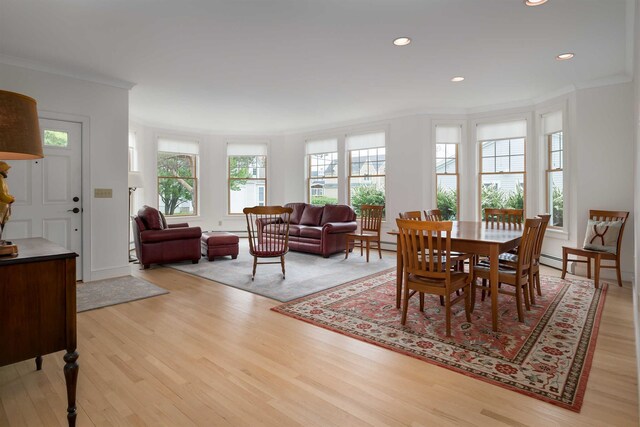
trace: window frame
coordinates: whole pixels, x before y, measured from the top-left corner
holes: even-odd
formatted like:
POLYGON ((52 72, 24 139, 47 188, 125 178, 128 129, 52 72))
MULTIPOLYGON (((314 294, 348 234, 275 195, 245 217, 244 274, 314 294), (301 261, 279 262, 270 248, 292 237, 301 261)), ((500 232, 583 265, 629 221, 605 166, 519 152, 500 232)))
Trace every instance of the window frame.
POLYGON ((360 148, 351 150, 347 150, 348 152, 348 163, 347 165, 348 169, 347 192, 347 201, 350 206, 352 206, 351 195, 351 182, 352 178, 383 178, 384 180, 385 206, 386 204, 387 195, 386 178, 386 164, 387 160, 386 145, 386 132, 385 135, 385 147, 364 148, 360 148), (384 148, 385 152, 385 161, 384 159, 385 167, 385 174, 368 175, 353 175, 352 172, 353 171, 352 164, 352 156, 354 151, 361 151, 373 149, 379 150, 377 149, 384 148))
POLYGON ((268 155, 227 155, 227 200, 228 204, 227 209, 227 215, 232 216, 244 215, 244 212, 231 212, 231 182, 236 180, 247 181, 264 181, 264 206, 268 205, 268 159, 268 155), (231 178, 231 157, 264 157, 264 178, 231 178))
POLYGON ((194 208, 193 213, 186 215, 167 215, 163 213, 166 217, 170 218, 191 217, 199 215, 199 180, 198 176, 199 158, 199 154, 183 153, 157 150, 156 165, 156 189, 158 193, 157 200, 157 207, 160 212, 160 201, 159 188, 161 179, 194 179, 194 194, 192 202, 194 208), (194 175, 193 177, 171 176, 157 175, 159 156, 161 153, 168 154, 188 156, 193 156, 193 171, 194 175))
POLYGON ((435 204, 436 208, 439 208, 437 204, 438 186, 438 182, 439 176, 456 176, 456 219, 460 220, 459 219, 460 215, 460 184, 459 161, 459 143, 440 143, 436 142, 436 154, 434 155, 435 163, 434 169, 435 171, 435 204), (445 149, 445 173, 437 173, 437 163, 438 159, 444 159, 437 156, 437 145, 455 145, 455 173, 451 174, 446 172, 446 146, 445 149))
MULTIPOLYGON (((481 140, 478 141, 478 159, 479 163, 478 196, 478 208, 480 221, 482 218, 484 213, 482 209, 482 198, 483 176, 486 175, 523 175, 523 205, 522 209, 526 217, 527 197, 527 136, 512 136, 512 137, 481 140), (487 142, 509 141, 509 167, 511 170, 511 140, 522 139, 524 144, 523 149, 523 168, 522 172, 483 172, 483 144, 487 142)), ((492 158, 503 157, 505 156, 496 156, 494 148, 494 154, 492 158)), ((494 170, 496 169, 494 160, 494 170)), ((514 156, 518 156, 521 154, 517 154, 514 156)))
MULTIPOLYGON (((339 186, 339 151, 335 151, 323 152, 319 153, 307 154, 307 199, 309 204, 313 204, 312 201, 312 190, 311 185, 312 179, 316 179, 311 176, 312 166, 312 157, 319 155, 335 154, 336 164, 336 171, 335 176, 327 176, 323 175, 322 178, 336 179, 336 185, 339 186)), ((336 199, 336 204, 339 204, 339 198, 336 199)))
POLYGON ((551 184, 550 175, 554 172, 562 172, 563 184, 563 222, 562 226, 554 226, 550 220, 547 228, 559 231, 565 231, 565 216, 564 214, 566 211, 565 207, 566 203, 564 188, 565 171, 564 168, 565 150, 564 131, 561 130, 544 135, 544 136, 547 147, 546 153, 547 153, 546 159, 545 178, 545 204, 546 212, 549 212, 553 216, 553 208, 550 199, 550 182, 551 184), (557 152, 561 153, 561 164, 559 168, 552 169, 552 153, 557 152), (552 148, 552 139, 553 135, 557 134, 561 134, 561 149, 553 151, 552 148))

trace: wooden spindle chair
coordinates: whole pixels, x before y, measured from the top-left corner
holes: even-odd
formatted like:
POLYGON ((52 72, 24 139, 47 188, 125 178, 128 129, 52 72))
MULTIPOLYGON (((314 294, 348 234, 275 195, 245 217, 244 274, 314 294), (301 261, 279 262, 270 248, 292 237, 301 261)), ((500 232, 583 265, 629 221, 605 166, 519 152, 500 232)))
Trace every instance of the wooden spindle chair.
POLYGON ((518 229, 522 229, 522 225, 524 220, 524 209, 509 209, 503 208, 499 209, 491 208, 486 208, 484 212, 485 216, 485 224, 486 228, 518 229))
POLYGON ((352 247, 350 242, 353 242, 353 248, 360 246, 361 257, 366 244, 366 261, 369 262, 369 257, 371 242, 376 243, 380 259, 382 259, 381 248, 381 226, 384 206, 378 205, 361 205, 360 212, 360 230, 346 235, 346 246, 345 259, 347 259, 349 254, 349 249, 352 247))
MULTIPOLYGON (((504 288, 498 288, 499 293, 508 295, 515 296, 518 319, 520 322, 524 322, 524 317, 522 309, 522 303, 523 295, 526 308, 530 309, 529 289, 530 277, 530 270, 536 243, 537 234, 541 226, 542 219, 538 218, 526 219, 521 241, 517 251, 518 259, 515 268, 511 268, 500 266, 499 271, 499 284, 505 284, 513 286, 515 288, 513 292, 504 288)), ((474 267, 475 277, 482 279, 483 295, 483 300, 487 287, 487 283, 490 278, 490 263, 482 262, 474 267)), ((472 302, 472 311, 475 304, 475 296, 477 285, 475 279, 473 283, 472 302)))
POLYGON ((446 336, 451 336, 451 306, 464 300, 466 318, 467 322, 471 322, 471 283, 473 279, 473 272, 464 273, 452 270, 451 247, 451 238, 452 222, 438 221, 421 221, 397 219, 403 263, 403 302, 401 324, 405 325, 408 311, 409 299, 417 292, 420 298, 420 311, 424 311, 424 293, 440 296, 444 301, 446 324, 446 336), (452 296, 456 291, 463 291, 463 295, 452 296))
POLYGON ((418 220, 418 221, 422 220, 422 215, 420 211, 408 211, 404 212, 400 212, 399 214, 399 219, 418 220))
POLYGON ((431 221, 442 221, 443 219, 442 214, 440 209, 430 209, 424 211, 425 217, 426 220, 431 221))
POLYGON ((254 258, 252 276, 253 281, 256 273, 256 268, 258 264, 281 264, 283 280, 285 277, 285 255, 288 251, 290 217, 293 210, 292 208, 279 206, 258 206, 250 208, 244 208, 243 211, 246 217, 250 253, 254 258), (279 257, 280 261, 270 261, 258 262, 258 258, 266 258, 270 259, 279 257))

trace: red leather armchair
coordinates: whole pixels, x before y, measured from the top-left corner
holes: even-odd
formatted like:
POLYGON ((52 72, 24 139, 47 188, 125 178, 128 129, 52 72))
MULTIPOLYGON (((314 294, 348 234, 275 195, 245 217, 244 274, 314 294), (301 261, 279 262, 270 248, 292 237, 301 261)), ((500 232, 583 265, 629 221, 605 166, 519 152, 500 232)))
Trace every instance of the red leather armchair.
POLYGON ((166 263, 190 260, 194 263, 198 263, 201 257, 200 240, 202 233, 200 227, 189 227, 187 223, 167 225, 164 215, 156 209, 145 205, 133 219, 132 224, 137 258, 146 270, 152 263, 166 263))

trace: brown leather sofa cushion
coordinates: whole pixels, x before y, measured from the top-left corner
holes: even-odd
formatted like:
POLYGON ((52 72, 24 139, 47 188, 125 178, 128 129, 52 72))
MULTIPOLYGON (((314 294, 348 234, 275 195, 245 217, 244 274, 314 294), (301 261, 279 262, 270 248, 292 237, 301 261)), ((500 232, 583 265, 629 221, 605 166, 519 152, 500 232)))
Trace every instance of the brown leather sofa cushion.
POLYGON ((320 206, 307 205, 305 208, 300 221, 300 224, 305 225, 316 226, 320 225, 323 213, 324 207, 320 206))
POLYGON ((346 205, 325 205, 324 208, 321 225, 332 222, 345 222, 354 221, 356 217, 355 213, 351 207, 346 205))
POLYGON ((159 211, 156 209, 146 205, 144 205, 138 212, 138 217, 140 217, 147 230, 160 230, 165 229, 163 219, 159 211))
POLYGON ((299 202, 300 203, 289 203, 285 205, 285 207, 289 207, 293 209, 293 211, 291 214, 290 220, 290 224, 300 224, 302 218, 303 212, 308 204, 299 202))
POLYGON ((322 235, 322 227, 318 226, 308 226, 304 227, 301 227, 300 232, 300 237, 304 237, 317 239, 321 239, 322 235))

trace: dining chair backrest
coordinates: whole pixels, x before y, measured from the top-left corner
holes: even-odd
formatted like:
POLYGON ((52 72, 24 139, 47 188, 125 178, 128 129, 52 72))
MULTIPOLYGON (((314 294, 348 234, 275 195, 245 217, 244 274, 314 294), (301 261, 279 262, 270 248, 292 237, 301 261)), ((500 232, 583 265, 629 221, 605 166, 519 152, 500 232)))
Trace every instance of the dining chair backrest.
POLYGON ((536 241, 533 255, 533 259, 534 263, 538 263, 540 259, 544 237, 545 237, 545 233, 550 220, 551 216, 550 214, 539 214, 538 218, 542 219, 541 224, 536 241))
POLYGON ((255 206, 257 207, 244 208, 242 212, 246 215, 247 228, 250 250, 251 255, 262 255, 275 256, 283 254, 288 251, 289 230, 290 219, 293 209, 289 207, 275 206, 255 206))
POLYGON ((542 219, 538 218, 532 218, 530 219, 526 219, 525 222, 522 237, 518 249, 517 275, 522 276, 528 273, 533 259, 538 233, 542 223, 542 219))
POLYGON ((360 208, 360 216, 361 224, 360 222, 361 231, 372 231, 376 232, 380 234, 384 206, 380 205, 366 205, 362 204, 360 208))
POLYGON ((418 221, 422 220, 422 213, 419 211, 408 211, 404 212, 400 212, 399 214, 399 219, 418 220, 418 221))
POLYGON ((524 221, 524 209, 513 209, 503 208, 499 209, 491 208, 486 208, 484 212, 485 216, 485 224, 487 228, 522 229, 522 224, 524 221))
POLYGON ((430 209, 425 211, 424 210, 425 218, 428 221, 442 221, 442 214, 440 209, 430 209))
POLYGON ((618 236, 617 245, 616 256, 620 254, 621 245, 624 228, 629 215, 629 211, 618 211, 596 210, 589 210, 589 219, 600 221, 622 221, 622 225, 618 236))
POLYGON ((403 265, 406 273, 437 280, 450 281, 451 267, 451 241, 452 221, 421 221, 397 219, 396 221, 399 231, 400 243, 403 260, 403 265))

